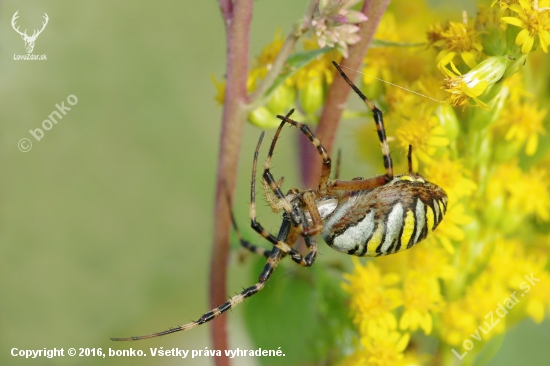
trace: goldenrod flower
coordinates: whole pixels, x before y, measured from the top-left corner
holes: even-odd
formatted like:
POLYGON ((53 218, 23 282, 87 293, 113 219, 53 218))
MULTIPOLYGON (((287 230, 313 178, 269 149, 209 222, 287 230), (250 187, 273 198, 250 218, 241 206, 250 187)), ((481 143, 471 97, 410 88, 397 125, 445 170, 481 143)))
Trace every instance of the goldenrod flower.
POLYGON ((448 101, 454 106, 463 106, 467 104, 470 98, 474 100, 478 106, 489 111, 489 106, 477 98, 491 85, 501 79, 506 69, 506 57, 491 57, 482 62, 463 76, 452 62, 449 62, 453 71, 451 71, 444 66, 440 66, 440 70, 447 76, 443 89, 449 93, 448 101))
POLYGON ((441 50, 436 59, 436 60, 441 67, 449 64, 458 54, 467 66, 471 68, 476 66, 480 53, 484 49, 479 39, 479 33, 467 24, 456 22, 449 22, 444 30, 437 24, 431 27, 428 32, 428 38, 433 46, 441 50))
POLYGON ((357 258, 353 258, 354 262, 354 273, 344 275, 348 282, 343 284, 343 288, 351 295, 351 301, 350 306, 353 316, 354 322, 360 326, 362 333, 366 334, 375 335, 387 329, 395 329, 397 324, 394 314, 390 311, 401 305, 402 301, 401 295, 401 291, 394 286, 400 281, 398 274, 390 274, 382 275, 379 268, 370 261, 363 267, 357 258))
POLYGON ((409 343, 410 337, 408 333, 402 334, 396 331, 386 330, 375 336, 368 335, 361 337, 361 343, 362 349, 357 352, 344 361, 340 366, 388 366, 405 365, 402 363, 404 356, 403 352, 409 343))
POLYGON ((524 215, 535 214, 537 218, 543 221, 550 221, 550 176, 547 170, 540 168, 533 168, 527 173, 522 175, 521 179, 512 184, 508 184, 507 188, 510 193, 510 197, 508 203, 508 207, 516 212, 526 214, 524 215))
POLYGON ((421 328, 427 336, 431 333, 433 325, 432 313, 440 311, 443 301, 438 280, 436 277, 427 276, 423 273, 414 271, 410 271, 404 279, 403 286, 403 303, 404 311, 401 317, 399 324, 401 330, 409 330, 414 331, 421 328))
POLYGON ((457 270, 450 262, 451 254, 440 246, 435 244, 433 240, 428 240, 413 251, 410 252, 409 259, 409 263, 407 267, 419 273, 421 273, 428 278, 436 278, 444 280, 450 280, 456 276, 457 270))
POLYGON ((447 157, 438 159, 437 164, 428 165, 424 168, 423 175, 430 181, 438 185, 446 191, 450 202, 455 202, 462 198, 471 196, 477 188, 477 184, 470 178, 471 173, 469 171, 463 164, 462 160, 452 160, 447 157))
POLYGON ((409 145, 413 145, 413 166, 418 167, 418 159, 427 164, 431 163, 434 156, 438 148, 449 145, 449 140, 446 136, 445 128, 439 125, 435 116, 426 114, 417 119, 404 120, 401 126, 397 129, 396 134, 397 139, 405 151, 409 145))
POLYGON ((446 343, 453 346, 457 346, 462 344, 464 340, 468 339, 473 330, 477 329, 478 323, 475 318, 471 313, 462 300, 461 300, 448 304, 444 310, 441 317, 441 323, 440 332, 441 336, 446 343))
POLYGON ((522 28, 516 37, 515 44, 521 46, 521 50, 523 54, 529 53, 533 47, 535 41, 535 37, 538 36, 539 42, 544 52, 547 53, 550 42, 550 13, 548 7, 550 4, 550 0, 539 0, 536 7, 536 1, 523 0, 517 0, 518 4, 512 4, 507 7, 518 15, 515 17, 505 17, 501 18, 502 22, 522 28))
MULTIPOLYGON (((469 23, 445 22, 427 8, 420 12, 417 3, 395 0, 399 3, 384 15, 362 69, 364 93, 385 113, 387 137, 395 164, 395 174, 406 171, 406 150, 412 145, 413 170, 447 191, 446 215, 435 231, 416 247, 395 255, 369 259, 364 265, 353 257, 353 270, 344 276, 343 288, 349 297, 349 307, 355 333, 343 353, 353 353, 342 360, 341 366, 376 365, 421 365, 436 361, 445 366, 457 363, 448 350, 453 347, 463 353, 466 339, 472 341, 476 349, 468 348, 466 363, 472 363, 484 349, 487 340, 527 317, 541 323, 550 314, 550 272, 547 267, 550 254, 550 154, 542 143, 547 128, 546 109, 549 95, 544 83, 550 72, 539 55, 513 55, 506 38, 517 30, 516 42, 525 54, 540 44, 545 51, 550 43, 550 0, 501 0, 498 8, 484 9, 469 23), (520 300, 491 330, 487 316, 514 295, 520 300), (431 49, 410 46, 425 38, 426 31, 431 49), (430 360, 416 352, 429 348, 437 355, 430 360), (439 107, 427 98, 449 101, 439 107), (483 108, 465 110, 466 105, 476 105, 483 108), (374 82, 371 75, 389 83, 374 82), (420 27, 417 20, 433 26, 420 27), (520 157, 522 148, 529 157, 520 157), (414 11, 421 17, 407 16, 414 11)), ((271 99, 253 111, 248 117, 263 128, 279 122, 274 115, 291 106, 298 106, 297 114, 305 112, 310 123, 325 100, 325 93, 336 74, 331 64, 333 53, 327 52, 291 74, 271 95, 271 99)), ((347 25, 353 30, 353 12, 346 10, 357 0, 320 0, 312 29, 321 33, 303 41, 303 50, 317 50, 320 45, 337 44, 339 34, 347 25)), ((248 75, 248 89, 253 90, 268 72, 282 44, 282 37, 276 36, 273 42, 264 49, 248 75)), ((380 148, 374 139, 371 113, 361 112, 368 115, 368 138, 360 137, 360 149, 369 149, 369 157, 380 163, 380 148)), ((223 100, 224 84, 214 79, 219 100, 223 100)), ((356 33, 352 32, 339 40, 348 45, 356 33)), ((345 117, 357 114, 345 110, 345 117)))
MULTIPOLYGON (((335 61, 340 63, 341 57, 338 53, 333 54, 331 53, 325 53, 310 62, 305 66, 296 72, 293 76, 289 78, 289 83, 295 85, 298 90, 302 90, 308 87, 308 85, 312 79, 319 79, 324 85, 328 85, 332 84, 334 77, 334 68, 332 64, 333 58, 336 57, 335 61)), ((317 48, 316 41, 313 39, 303 39, 304 50, 313 50, 317 48)))
MULTIPOLYGON (((444 220, 440 224, 435 232, 433 233, 431 238, 436 238, 449 253, 454 254, 455 250, 452 241, 460 243, 465 239, 465 235, 463 227, 473 221, 473 218, 465 212, 465 207, 463 203, 459 202, 457 203, 449 202, 449 206, 444 220)), ((434 240, 429 238, 428 238, 428 240, 434 240)))
POLYGON ((546 115, 546 109, 538 110, 537 103, 522 103, 516 102, 511 99, 505 111, 502 115, 502 122, 506 122, 509 127, 505 137, 506 141, 515 140, 522 144, 526 142, 525 149, 525 153, 530 156, 534 155, 538 146, 538 135, 546 133, 543 127, 544 118, 546 115))

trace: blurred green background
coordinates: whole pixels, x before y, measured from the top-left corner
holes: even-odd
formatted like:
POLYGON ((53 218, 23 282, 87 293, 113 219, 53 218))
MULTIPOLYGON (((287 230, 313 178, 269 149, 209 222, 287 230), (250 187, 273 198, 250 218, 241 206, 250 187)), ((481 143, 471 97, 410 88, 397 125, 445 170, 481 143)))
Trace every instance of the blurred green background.
MULTIPOLYGON (((136 343, 111 343, 108 337, 137 335, 158 331, 196 319, 213 306, 207 300, 210 247, 216 224, 212 222, 214 182, 217 160, 221 108, 213 98, 216 92, 209 75, 223 78, 225 62, 225 34, 217 2, 165 1, 161 2, 97 1, 3 1, 0 5, 0 299, 0 365, 169 365, 212 365, 212 359, 71 357, 29 360, 10 356, 10 349, 77 348, 147 349, 156 347, 190 349, 210 347, 208 327, 136 343), (22 38, 13 31, 10 20, 17 9, 19 13, 18 25, 29 34, 40 25, 45 11, 50 22, 37 41, 33 54, 47 54, 47 61, 13 61, 13 54, 26 54, 22 38), (38 142, 29 134, 63 102, 72 109, 38 142), (30 152, 21 152, 16 145, 24 137, 34 143, 30 152), (70 94, 77 96, 78 104, 70 107, 66 101, 70 94)), ((305 5, 293 0, 256 1, 252 33, 251 57, 259 52, 271 40, 278 25, 287 33, 292 22, 299 18, 305 5)), ((523 357, 549 354, 544 346, 550 338, 548 322, 541 328, 525 323, 511 332, 492 365, 515 365, 523 357)), ((260 131, 247 124, 242 150, 235 210, 241 226, 248 227, 248 195, 252 153, 260 131)), ((291 185, 297 184, 294 138, 282 139, 275 165, 291 185)), ((241 307, 228 315, 231 348, 254 348, 242 324, 241 307)), ((227 292, 231 294, 250 284, 249 261, 240 266, 233 252, 227 292)), ((342 171, 356 177, 368 168, 349 150, 342 171)), ((263 207, 259 218, 275 231, 278 219, 263 207)), ((353 122, 339 130, 340 141, 354 134, 353 122)), ((255 365, 257 360, 240 357, 238 365, 255 365)), ((248 237, 257 238, 248 229, 248 237)), ((285 281, 284 272, 278 280, 285 281)))

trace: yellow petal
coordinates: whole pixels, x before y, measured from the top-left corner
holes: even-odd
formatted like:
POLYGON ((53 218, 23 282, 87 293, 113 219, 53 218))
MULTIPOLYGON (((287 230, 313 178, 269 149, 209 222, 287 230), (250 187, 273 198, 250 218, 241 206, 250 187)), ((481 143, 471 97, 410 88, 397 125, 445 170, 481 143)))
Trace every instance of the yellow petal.
POLYGON ((529 53, 531 51, 534 41, 534 37, 528 37, 526 41, 523 44, 522 49, 522 53, 525 54, 529 53))
POLYGON ((501 20, 502 22, 506 23, 520 27, 523 27, 524 22, 519 19, 514 17, 502 17, 501 20))
POLYGON ((508 8, 513 11, 517 13, 519 13, 523 12, 522 7, 520 5, 516 4, 513 4, 508 7, 508 8))
POLYGON ((450 142, 448 138, 446 137, 442 137, 434 136, 429 139, 429 141, 430 145, 435 146, 443 147, 449 145, 450 142))
POLYGON ((526 311, 529 315, 536 323, 540 324, 544 318, 544 305, 541 301, 535 300, 531 300, 527 306, 527 307, 526 311))
POLYGON ((450 240, 447 238, 443 236, 442 236, 440 237, 439 238, 440 242, 443 247, 449 254, 454 255, 455 251, 455 249, 450 240))
POLYGON ((470 68, 474 68, 477 64, 475 60, 475 57, 469 52, 461 52, 460 55, 463 60, 470 68))
POLYGON ((547 53, 548 51, 548 46, 550 43, 550 34, 548 31, 544 31, 540 33, 539 34, 539 38, 541 46, 544 52, 547 53))
POLYGON ((424 331, 425 334, 428 335, 431 333, 433 324, 432 318, 429 312, 426 312, 422 318, 421 323, 421 327, 424 331))
POLYGON ((529 37, 529 31, 526 29, 522 29, 518 34, 515 40, 515 44, 519 46, 520 45, 524 43, 527 37, 529 37))
POLYGON ((399 328, 402 330, 405 330, 409 328, 410 326, 411 318, 409 309, 402 314, 399 324, 399 328))
POLYGON ((403 352, 406 348, 409 342, 410 338, 410 337, 409 333, 407 333, 403 335, 397 343, 396 346, 396 350, 399 352, 403 352))
POLYGON ((538 145, 538 135, 535 133, 530 135, 527 141, 525 152, 527 156, 533 156, 535 153, 537 149, 538 145))
MULTIPOLYGON (((449 52, 446 54, 442 51, 439 55, 440 58, 441 56, 440 62, 439 60, 438 65, 443 66, 444 66, 450 63, 453 58, 455 57, 456 53, 457 52, 449 52)), ((461 74, 459 73, 458 73, 459 75, 461 74)))
POLYGON ((458 70, 452 61, 450 61, 451 68, 452 68, 454 72, 458 75, 461 75, 460 71, 458 70))

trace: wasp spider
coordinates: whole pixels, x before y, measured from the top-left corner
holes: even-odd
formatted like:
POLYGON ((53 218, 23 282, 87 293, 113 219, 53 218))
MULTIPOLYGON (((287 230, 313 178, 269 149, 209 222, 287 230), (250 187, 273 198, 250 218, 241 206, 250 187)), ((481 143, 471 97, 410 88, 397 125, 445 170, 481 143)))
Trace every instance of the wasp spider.
POLYGON ((329 181, 331 170, 331 160, 326 150, 307 126, 291 119, 292 110, 285 116, 276 116, 282 121, 273 138, 265 164, 262 179, 267 199, 274 212, 283 211, 282 223, 277 236, 269 232, 256 220, 255 181, 258 156, 264 133, 260 137, 254 155, 252 177, 250 215, 252 228, 274 246, 269 250, 260 248, 243 239, 238 231, 232 212, 230 218, 244 248, 268 258, 256 284, 243 290, 223 304, 201 316, 197 321, 148 335, 123 338, 110 338, 117 341, 146 339, 190 329, 212 320, 262 289, 282 258, 287 255, 295 262, 302 266, 311 266, 314 262, 318 251, 315 236, 320 234, 328 245, 335 250, 352 255, 372 257, 396 253, 412 247, 422 240, 438 226, 446 211, 448 201, 446 193, 438 186, 427 181, 421 176, 412 172, 411 154, 413 148, 409 146, 408 161, 409 173, 394 176, 392 163, 381 112, 353 83, 341 69, 337 63, 333 63, 339 73, 373 113, 382 152, 385 174, 368 179, 357 178, 347 181, 338 179, 329 181), (299 129, 316 148, 322 159, 322 171, 317 189, 302 190, 292 189, 285 196, 281 190, 282 179, 276 183, 270 169, 271 161, 278 137, 285 124, 289 124, 299 129), (293 247, 301 235, 305 240, 307 253, 303 255, 293 247))

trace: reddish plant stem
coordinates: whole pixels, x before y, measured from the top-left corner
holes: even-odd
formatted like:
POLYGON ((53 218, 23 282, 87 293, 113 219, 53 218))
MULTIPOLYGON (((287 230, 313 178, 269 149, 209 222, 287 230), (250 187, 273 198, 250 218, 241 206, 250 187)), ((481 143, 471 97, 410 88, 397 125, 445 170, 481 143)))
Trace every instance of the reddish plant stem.
MULTIPOLYGON (((253 8, 254 0, 218 0, 226 27, 227 52, 226 77, 226 91, 223 109, 222 126, 218 162, 214 219, 215 227, 210 268, 209 291, 211 308, 217 306, 227 301, 226 284, 226 276, 229 252, 229 242, 230 220, 226 189, 228 190, 229 196, 233 198, 235 188, 239 153, 247 112, 247 94, 246 83, 248 75, 249 44, 250 24, 253 8)), ((226 317, 222 316, 210 323, 213 349, 222 350, 228 349, 228 344, 226 330, 226 317)), ((223 356, 215 358, 215 365, 220 366, 230 366, 229 358, 223 356)))
MULTIPOLYGON (((322 142, 330 155, 332 152, 337 129, 348 96, 351 90, 345 81, 340 76, 335 76, 334 81, 330 88, 326 98, 319 125, 316 130, 316 135, 322 142)), ((361 11, 368 17, 368 21, 359 24, 360 29, 358 33, 361 37, 361 41, 349 47, 349 57, 342 62, 343 68, 352 80, 356 77, 356 73, 348 71, 345 67, 358 70, 373 38, 381 18, 391 0, 365 0, 361 11)), ((321 161, 316 150, 311 148, 311 143, 300 135, 299 145, 301 152, 301 165, 302 179, 306 186, 310 188, 316 188, 318 183, 321 170, 321 161)))

